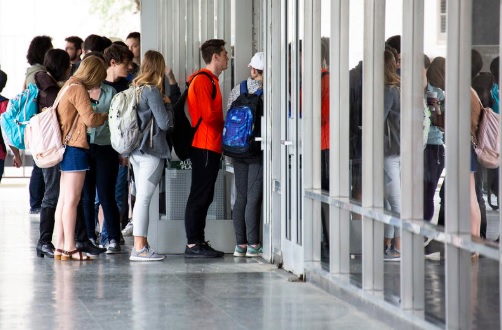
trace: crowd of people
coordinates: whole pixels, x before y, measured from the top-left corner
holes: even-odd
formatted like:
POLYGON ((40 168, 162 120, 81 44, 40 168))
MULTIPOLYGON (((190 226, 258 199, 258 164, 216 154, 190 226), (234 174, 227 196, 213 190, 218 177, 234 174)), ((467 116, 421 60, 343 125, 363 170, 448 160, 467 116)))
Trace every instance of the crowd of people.
MULTIPOLYGON (((28 65, 24 87, 35 84, 40 94, 37 99, 39 112, 55 104, 65 150, 62 162, 50 168, 40 168, 34 163, 29 185, 30 199, 29 214, 40 215, 40 235, 36 248, 37 256, 64 260, 91 260, 102 253, 111 254, 121 253, 125 236, 133 235, 133 245, 129 260, 134 261, 160 261, 166 257, 155 252, 148 243, 149 209, 154 190, 160 182, 166 163, 172 160, 168 131, 173 125, 173 105, 181 95, 176 79, 161 53, 150 49, 140 56, 140 34, 132 31, 123 42, 92 34, 84 40, 76 36, 65 38, 65 49, 54 49, 50 36, 38 36, 32 39, 27 54, 28 65), (111 103, 115 95, 130 88, 137 92, 137 119, 142 136, 139 146, 129 154, 118 154, 111 145, 110 130, 107 121, 111 103), (165 93, 169 84, 169 96, 165 93)), ((221 141, 224 121, 222 97, 217 78, 228 66, 229 59, 223 39, 211 39, 201 44, 200 51, 206 66, 200 69, 208 75, 191 75, 187 103, 191 118, 201 118, 193 140, 191 155, 192 175, 190 191, 186 206, 185 222, 187 241, 184 257, 207 258, 222 257, 223 253, 212 248, 205 237, 206 216, 214 195, 215 184, 222 156, 221 141), (216 96, 211 95, 213 86, 208 76, 215 82, 216 96)), ((234 220, 237 243, 234 256, 261 256, 262 249, 259 239, 262 190, 262 152, 248 159, 235 160, 237 196, 234 211, 234 220)), ((247 81, 251 93, 262 87, 263 65, 263 53, 257 53, 249 65, 251 76, 247 81)), ((1 140, 0 161, 2 173, 7 147, 14 153, 14 167, 22 166, 21 154, 6 138, 1 140)), ((7 82, 7 75, 0 70, 0 93, 7 82)), ((0 96, 0 113, 6 111, 8 99, 0 96)), ((233 89, 231 99, 238 98, 239 90, 233 89)))
MULTIPOLYGON (((181 95, 176 79, 161 53, 149 50, 140 58, 140 33, 134 32, 128 35, 124 43, 93 34, 83 40, 76 36, 67 37, 65 50, 53 48, 51 37, 38 35, 31 41, 26 57, 29 64, 24 85, 35 84, 39 91, 38 108, 40 112, 58 101, 57 112, 66 149, 62 162, 54 167, 41 169, 34 164, 29 186, 31 214, 40 214, 40 236, 36 249, 37 255, 63 260, 88 260, 102 253, 120 253, 124 235, 135 236, 130 261, 154 261, 165 259, 148 245, 149 208, 155 187, 159 184, 165 166, 171 159, 168 129, 173 126, 173 105, 181 95), (138 147, 129 154, 118 154, 111 145, 110 130, 106 122, 113 96, 134 87, 138 92, 137 114, 140 130, 145 132, 138 147), (164 88, 169 84, 169 96, 164 88)), ((201 45, 200 50, 205 66, 188 77, 189 88, 186 101, 195 131, 190 156, 192 165, 190 193, 186 204, 185 225, 187 241, 185 257, 222 257, 223 253, 212 248, 205 236, 206 216, 213 197, 222 155, 222 136, 224 128, 224 113, 218 77, 228 66, 229 59, 224 40, 212 38, 201 45)), ((424 178, 424 220, 431 221, 434 214, 434 197, 445 163, 444 137, 445 99, 445 57, 436 57, 432 61, 424 54, 423 109, 424 178)), ((401 186, 400 159, 400 74, 400 36, 393 36, 386 41, 384 57, 384 195, 386 208, 396 214, 400 213, 401 186)), ((483 65, 481 54, 472 49, 471 128, 472 139, 470 169, 471 234, 486 239, 486 208, 483 196, 484 172, 491 182, 497 182, 498 170, 485 169, 479 164, 474 150, 482 108, 491 106, 498 114, 498 57, 492 61, 489 72, 481 72, 483 65)), ((234 253, 236 257, 259 256, 262 252, 259 236, 263 185, 263 157, 261 152, 250 157, 232 159, 235 176, 236 198, 232 214, 237 244, 234 253)), ((352 197, 358 199, 361 195, 362 99, 362 61, 350 73, 350 155, 352 163, 352 197)), ((329 38, 321 40, 321 123, 322 189, 329 189, 329 38)), ((384 239, 384 260, 400 261, 400 229, 385 224, 384 239)), ((254 94, 263 87, 264 53, 256 53, 249 64, 251 76, 246 80, 247 92, 254 94)), ((323 242, 329 244, 328 211, 322 210, 323 242)), ((227 111, 242 92, 240 84, 232 89, 226 107, 227 111)), ((442 185, 438 225, 444 225, 444 181, 442 185)), ((7 150, 2 137, 0 152, 0 178, 7 150)), ((19 150, 11 146, 14 157, 14 166, 22 166, 19 150)), ((7 75, 0 70, 0 93, 7 82, 7 75)), ((0 113, 6 111, 8 100, 0 95, 0 113)))

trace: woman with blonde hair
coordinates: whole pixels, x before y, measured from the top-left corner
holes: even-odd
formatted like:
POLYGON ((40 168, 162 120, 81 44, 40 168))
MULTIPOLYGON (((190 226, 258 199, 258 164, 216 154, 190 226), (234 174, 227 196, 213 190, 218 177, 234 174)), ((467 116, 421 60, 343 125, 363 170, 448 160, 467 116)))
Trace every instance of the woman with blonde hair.
POLYGON ((63 140, 66 144, 66 150, 60 166, 61 175, 60 180, 60 190, 55 217, 56 250, 54 254, 55 259, 68 260, 87 260, 91 259, 76 249, 75 240, 75 227, 77 207, 80 199, 86 173, 89 168, 87 153, 88 145, 86 132, 88 127, 96 127, 101 125, 106 121, 108 113, 94 113, 88 91, 99 86, 106 77, 106 69, 104 64, 98 57, 92 56, 83 60, 74 75, 64 85, 58 95, 60 102, 57 108, 57 114, 60 125, 63 140))
POLYGON ((140 71, 137 77, 132 81, 132 86, 138 90, 139 98, 137 111, 140 130, 144 132, 142 139, 138 148, 131 153, 129 160, 133 167, 136 186, 136 201, 133 213, 133 228, 134 244, 130 257, 130 261, 162 261, 165 257, 156 253, 149 245, 147 239, 149 220, 149 213, 150 203, 155 189, 161 179, 165 164, 165 160, 171 158, 170 151, 166 138, 166 131, 173 126, 173 114, 170 99, 164 95, 163 82, 166 67, 164 58, 160 52, 150 50, 146 52, 142 60, 140 71))

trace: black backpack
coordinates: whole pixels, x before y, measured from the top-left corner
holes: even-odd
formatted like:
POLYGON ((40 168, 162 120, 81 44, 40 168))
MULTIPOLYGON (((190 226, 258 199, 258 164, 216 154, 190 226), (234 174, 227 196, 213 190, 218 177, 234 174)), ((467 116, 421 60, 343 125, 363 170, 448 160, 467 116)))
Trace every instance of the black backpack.
MULTIPOLYGON (((174 105, 173 107, 174 115, 174 127, 170 135, 171 144, 174 148, 176 154, 180 160, 184 161, 190 157, 194 135, 198 128, 202 120, 202 117, 199 118, 195 127, 192 127, 191 123, 187 116, 188 109, 186 109, 186 102, 190 83, 186 81, 186 88, 174 105)), ((195 74, 191 81, 193 81, 197 75, 202 74, 209 77, 213 86, 212 99, 214 100, 216 96, 216 85, 211 75, 204 71, 200 71, 195 74)))
POLYGON ((240 94, 237 99, 233 102, 226 116, 222 138, 222 150, 224 155, 236 158, 248 158, 256 155, 261 152, 261 146, 259 141, 256 141, 256 137, 261 135, 261 117, 263 113, 262 89, 259 89, 253 94, 248 93, 247 82, 245 79, 240 85, 240 94))

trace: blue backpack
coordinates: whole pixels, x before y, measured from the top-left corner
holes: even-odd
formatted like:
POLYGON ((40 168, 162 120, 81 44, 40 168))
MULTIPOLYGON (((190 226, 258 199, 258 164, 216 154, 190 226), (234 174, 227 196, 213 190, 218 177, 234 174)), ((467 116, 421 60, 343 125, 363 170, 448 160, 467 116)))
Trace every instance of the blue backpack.
POLYGON ((222 143, 223 154, 235 158, 248 158, 256 155, 261 152, 261 143, 256 141, 256 137, 261 135, 261 118, 263 111, 262 89, 259 89, 253 94, 248 93, 247 82, 245 79, 240 85, 240 95, 232 104, 226 116, 223 132, 222 143))
POLYGON ((21 150, 25 150, 24 135, 24 130, 29 121, 38 111, 37 100, 39 91, 35 84, 29 84, 25 90, 14 98, 10 99, 5 113, 1 114, 1 126, 2 132, 7 139, 5 142, 21 150))

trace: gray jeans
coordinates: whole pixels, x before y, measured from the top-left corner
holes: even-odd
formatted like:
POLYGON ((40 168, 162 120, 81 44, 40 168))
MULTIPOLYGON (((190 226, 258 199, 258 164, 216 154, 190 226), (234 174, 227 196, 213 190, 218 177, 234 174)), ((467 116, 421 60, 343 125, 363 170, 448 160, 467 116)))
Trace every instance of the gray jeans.
POLYGON ((263 193, 263 174, 262 157, 249 160, 244 160, 234 159, 234 168, 236 192, 236 198, 233 210, 233 221, 237 244, 241 245, 246 244, 252 245, 260 243, 260 223, 262 207, 261 208, 263 193))

